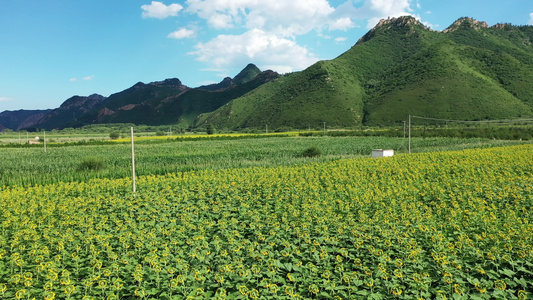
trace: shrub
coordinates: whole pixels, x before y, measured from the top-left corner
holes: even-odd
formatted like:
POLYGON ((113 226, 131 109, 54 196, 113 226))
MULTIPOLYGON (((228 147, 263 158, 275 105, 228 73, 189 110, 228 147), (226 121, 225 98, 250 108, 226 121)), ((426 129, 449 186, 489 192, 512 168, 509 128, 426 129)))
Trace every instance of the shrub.
POLYGON ((301 154, 302 157, 314 157, 318 156, 322 154, 322 151, 318 148, 314 146, 312 146, 303 151, 301 154))
POLYGON ((156 134, 156 136, 164 136, 165 134, 165 132, 163 131, 157 131, 156 134))
POLYGON ((114 140, 114 139, 118 139, 120 135, 118 132, 114 131, 115 132, 111 132, 109 136, 110 136, 110 138, 114 140))
POLYGON ((83 158, 78 167, 79 172, 80 171, 91 170, 98 170, 103 168, 104 166, 104 162, 102 158, 91 156, 92 157, 87 157, 83 158))
POLYGON ((210 123, 207 127, 206 133, 209 135, 211 135, 215 133, 215 129, 213 125, 211 124, 210 123))
POLYGON ((297 135, 304 137, 309 137, 313 136, 313 133, 311 132, 301 132, 297 135))

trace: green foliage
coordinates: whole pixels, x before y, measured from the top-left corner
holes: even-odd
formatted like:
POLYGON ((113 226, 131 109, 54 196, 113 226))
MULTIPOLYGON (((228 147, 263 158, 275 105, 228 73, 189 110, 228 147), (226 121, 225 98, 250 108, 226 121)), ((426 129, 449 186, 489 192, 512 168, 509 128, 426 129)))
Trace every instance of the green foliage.
POLYGON ((101 157, 91 156, 89 157, 84 157, 80 163, 77 169, 80 171, 85 171, 89 170, 89 171, 102 169, 105 166, 104 161, 101 157))
POLYGON ((165 134, 165 132, 163 131, 157 131, 156 134, 156 136, 164 136, 165 134))
POLYGON ((114 131, 110 133, 109 137, 112 139, 118 139, 120 137, 120 133, 116 131, 114 131))
POLYGON ((303 157, 316 157, 322 155, 322 150, 315 146, 311 146, 303 151, 300 155, 303 157))
POLYGON ((215 133, 215 129, 213 125, 211 124, 210 123, 207 127, 206 132, 208 135, 211 135, 215 133))

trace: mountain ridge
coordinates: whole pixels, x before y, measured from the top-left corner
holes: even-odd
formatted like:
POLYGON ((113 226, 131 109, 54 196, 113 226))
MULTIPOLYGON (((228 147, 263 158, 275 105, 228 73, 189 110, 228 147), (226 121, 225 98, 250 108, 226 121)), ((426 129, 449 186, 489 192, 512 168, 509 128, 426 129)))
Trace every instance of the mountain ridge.
MULTIPOLYGON (((305 128, 326 122, 329 126, 350 127, 365 125, 383 125, 401 123, 410 115, 450 119, 477 120, 526 117, 533 116, 533 88, 529 83, 533 81, 533 26, 516 26, 505 23, 490 26, 485 22, 466 17, 460 18, 443 31, 434 31, 411 16, 383 19, 364 35, 348 50, 334 59, 319 61, 303 71, 281 75, 269 70, 263 72, 251 63, 233 78, 227 77, 218 83, 192 88, 185 86, 176 78, 145 84, 141 82, 101 100, 74 120, 73 118, 59 127, 75 127, 89 124, 118 122, 153 125, 178 124, 188 127, 212 126, 231 129, 250 127, 263 128, 266 124, 270 128, 282 127, 305 128)), ((0 117, 0 126, 5 125, 0 117)))
POLYGON ((530 43, 533 36, 533 26, 500 25, 489 27, 483 23, 470 18, 462 18, 453 23, 446 32, 433 31, 412 17, 401 17, 383 20, 366 34, 350 49, 335 59, 319 62, 305 70, 284 79, 288 84, 277 82, 268 83, 262 90, 274 90, 263 94, 257 92, 235 100, 211 114, 204 114, 201 125, 211 123, 222 128, 263 127, 268 123, 268 127, 284 126, 304 128, 306 123, 316 126, 325 122, 332 126, 345 127, 402 123, 410 114, 428 117, 467 120, 477 120, 533 116, 533 88, 526 83, 533 80, 533 48, 530 43), (321 114, 305 105, 310 98, 322 98, 328 105, 321 114), (305 94, 298 91, 310 80, 317 81, 321 78, 320 88, 308 89, 305 94), (306 115, 306 121, 288 117, 292 113, 306 115), (289 114, 278 111, 281 106, 289 108, 289 114), (281 103, 276 107, 270 107, 271 102, 281 103), (239 107, 249 107, 237 111, 239 107), (261 114, 256 113, 260 106, 261 114), (242 113, 249 109, 249 114, 242 113))

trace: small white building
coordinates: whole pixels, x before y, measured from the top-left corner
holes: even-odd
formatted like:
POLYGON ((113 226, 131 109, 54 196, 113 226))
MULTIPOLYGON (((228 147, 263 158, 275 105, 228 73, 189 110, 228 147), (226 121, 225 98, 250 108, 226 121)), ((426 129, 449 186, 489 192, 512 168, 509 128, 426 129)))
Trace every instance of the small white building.
POLYGON ((394 150, 392 149, 373 149, 372 152, 372 156, 373 158, 382 157, 389 157, 394 155, 394 150))

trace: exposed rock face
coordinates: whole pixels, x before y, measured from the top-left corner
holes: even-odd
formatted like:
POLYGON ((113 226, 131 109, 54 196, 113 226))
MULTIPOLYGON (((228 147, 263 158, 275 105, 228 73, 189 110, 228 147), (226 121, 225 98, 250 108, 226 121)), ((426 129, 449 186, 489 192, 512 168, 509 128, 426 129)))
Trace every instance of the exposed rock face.
POLYGON ((465 17, 459 19, 446 29, 442 32, 446 33, 455 31, 463 27, 469 27, 473 29, 478 30, 485 28, 489 28, 489 26, 486 22, 482 21, 479 21, 469 17, 465 17))
POLYGON ((97 117, 97 121, 100 121, 103 117, 111 115, 115 114, 114 113, 114 111, 109 109, 105 107, 106 108, 101 109, 98 113, 97 117))
POLYGON ((184 86, 181 81, 177 78, 173 78, 169 79, 166 79, 162 81, 158 81, 149 83, 151 85, 159 86, 176 87, 184 87, 184 86))
POLYGON ((122 110, 126 110, 124 111, 130 110, 136 107, 138 105, 133 104, 129 104, 124 106, 118 109, 122 110))
POLYGON ((500 23, 495 25, 492 27, 498 29, 502 30, 500 29, 512 28, 512 25, 508 23, 500 23))
POLYGON ((401 17, 395 18, 381 19, 377 25, 374 27, 377 29, 381 28, 386 29, 391 29, 394 27, 406 27, 412 25, 418 25, 425 26, 413 17, 409 16, 403 16, 401 17))
MULTIPOLYGON (((411 16, 400 16, 402 17, 395 18, 381 19, 377 25, 366 34, 358 40, 357 44, 365 42, 373 38, 379 32, 395 29, 410 29, 418 27, 424 30, 434 31, 417 20, 411 16)), ((412 30, 408 30, 407 33, 409 34, 415 32, 412 30)))
MULTIPOLYGON (((378 24, 366 34, 357 41, 356 45, 367 41, 374 37, 378 32, 382 32, 388 30, 411 28, 417 27, 425 30, 434 31, 411 16, 400 16, 402 17, 384 19, 380 20, 378 24)), ((489 25, 483 21, 479 21, 469 17, 465 17, 459 19, 442 32, 447 33, 456 31, 461 28, 471 28, 475 30, 479 30, 485 28, 489 28, 489 25)), ((497 28, 504 28, 509 24, 499 24, 494 26, 497 28)), ((406 33, 408 34, 415 32, 411 30, 406 33)))

